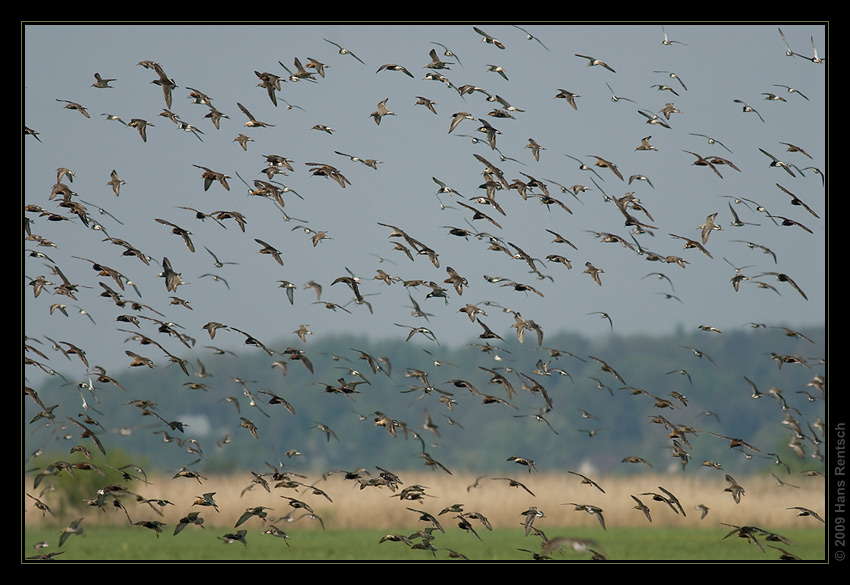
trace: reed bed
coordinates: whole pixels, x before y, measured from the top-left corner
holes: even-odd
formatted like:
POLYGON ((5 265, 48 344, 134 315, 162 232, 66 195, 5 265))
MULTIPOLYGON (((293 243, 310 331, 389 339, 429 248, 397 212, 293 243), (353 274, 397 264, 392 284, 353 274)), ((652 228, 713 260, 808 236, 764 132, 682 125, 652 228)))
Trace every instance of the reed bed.
MULTIPOLYGON (((568 473, 517 472, 507 476, 525 485, 534 495, 495 476, 478 477, 468 474, 433 472, 399 473, 402 483, 395 491, 387 487, 362 487, 357 481, 344 478, 342 474, 308 476, 297 478, 303 485, 293 488, 271 486, 268 492, 249 475, 210 476, 202 480, 166 476, 149 477, 149 484, 126 485, 131 494, 120 497, 132 521, 157 520, 173 526, 190 511, 200 511, 206 526, 232 527, 247 508, 265 505, 268 515, 264 520, 282 527, 287 520, 297 522, 298 529, 413 531, 426 526, 410 508, 429 512, 448 526, 453 526, 455 513, 439 514, 445 507, 462 503, 464 512, 477 512, 488 518, 494 529, 519 527, 525 518, 522 512, 533 506, 544 513, 534 522, 537 528, 590 527, 602 529, 597 518, 569 504, 588 504, 602 508, 606 528, 651 526, 643 513, 635 508, 634 494, 651 509, 652 526, 667 527, 716 528, 722 524, 753 525, 772 530, 821 526, 813 517, 799 517, 792 506, 809 507, 825 519, 825 488, 823 478, 788 475, 782 479, 790 485, 781 486, 772 476, 735 477, 745 490, 740 502, 735 504, 722 471, 703 469, 688 475, 644 473, 627 476, 592 477, 605 491, 581 483, 581 477, 568 473), (664 502, 654 501, 648 492, 660 493, 659 486, 675 494, 686 514, 676 513, 664 502), (401 500, 401 488, 424 485, 424 495, 419 500, 401 500), (212 491, 219 510, 193 505, 198 496, 212 491), (288 498, 305 502, 320 520, 304 516, 305 509, 291 507, 288 498), (171 502, 162 506, 138 501, 136 496, 171 502), (704 518, 697 507, 700 503, 710 509, 704 518), (318 487, 328 497, 312 492, 310 486, 318 487)), ((85 516, 87 525, 127 523, 127 516, 119 508, 89 509, 84 504, 78 509, 67 509, 56 518, 36 510, 29 499, 25 504, 24 524, 35 527, 85 516)), ((248 524, 261 521, 253 517, 248 524)))

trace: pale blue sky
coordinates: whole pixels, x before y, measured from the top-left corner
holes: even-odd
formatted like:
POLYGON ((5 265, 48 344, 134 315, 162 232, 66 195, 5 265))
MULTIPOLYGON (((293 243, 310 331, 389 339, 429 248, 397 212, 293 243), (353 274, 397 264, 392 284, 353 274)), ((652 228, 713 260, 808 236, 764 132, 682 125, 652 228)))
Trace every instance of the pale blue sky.
MULTIPOLYGON (((75 172, 71 187, 112 237, 126 240, 153 258, 148 267, 76 220, 54 223, 29 212, 33 232, 55 243, 55 249, 24 241, 24 334, 67 341, 86 348, 90 362, 114 371, 126 365, 125 325, 114 320, 122 311, 101 295, 100 278, 79 255, 119 270, 139 286, 141 299, 129 288, 122 294, 155 308, 204 346, 211 341, 201 326, 213 320, 244 330, 278 350, 299 342, 291 332, 306 323, 316 338, 342 332, 405 340, 409 330, 394 324, 429 326, 444 347, 476 341, 482 329, 457 310, 468 302, 485 308, 487 325, 502 335, 512 335, 513 317, 488 302, 508 307, 539 323, 547 335, 564 330, 590 336, 611 335, 608 323, 592 312, 607 311, 618 334, 663 334, 709 324, 728 331, 753 321, 799 328, 825 324, 826 190, 820 175, 808 170, 794 176, 772 166, 760 148, 794 165, 826 170, 826 65, 787 55, 778 27, 794 51, 811 57, 813 39, 820 58, 828 55, 824 24, 663 25, 673 45, 663 45, 662 24, 520 25, 544 44, 506 22, 474 25, 500 40, 506 49, 482 42, 472 23, 412 25, 35 25, 23 26, 23 123, 39 133, 40 142, 26 135, 22 153, 25 202, 67 215, 50 196, 59 166, 75 172), (468 198, 484 195, 482 166, 474 152, 501 168, 508 182, 527 174, 548 183, 550 193, 573 211, 541 205, 535 194, 524 201, 514 189, 495 192, 505 216, 468 198), (444 75, 455 87, 472 83, 518 107, 513 119, 488 116, 498 105, 478 93, 463 96, 443 82, 424 79, 437 42, 456 53, 444 75), (294 171, 274 178, 300 194, 286 193, 282 212, 270 199, 249 196, 244 180, 264 179, 265 154, 291 158, 294 171), (286 75, 296 57, 306 64, 312 57, 328 65, 325 78, 283 83, 274 106, 254 71, 286 75), (450 236, 445 225, 470 229, 470 224, 541 259, 542 280, 522 261, 489 249, 487 240, 450 236), (35 299, 28 281, 42 274, 57 283, 47 261, 26 255, 31 249, 45 253, 79 289, 76 301, 46 291, 35 299), (201 141, 160 115, 166 104, 154 71, 137 65, 142 60, 157 61, 176 84, 171 111, 203 132, 201 141), (632 235, 609 197, 620 197, 632 190, 652 217, 633 214, 658 229, 632 235), (439 269, 423 255, 411 261, 392 246, 399 240, 378 222, 395 225, 439 253, 439 269), (655 253, 685 257, 688 267, 652 262, 619 244, 602 243, 593 233, 612 232, 655 253), (432 280, 448 288, 448 299, 424 298, 428 290, 372 280, 379 268, 398 278, 432 280), (245 234, 233 223, 200 222, 181 205, 205 211, 238 210, 248 218, 245 234), (780 226, 745 204, 732 204, 745 226, 733 227, 729 203, 744 197, 807 227, 780 226), (706 246, 713 260, 669 234, 700 239, 699 226, 714 212, 723 229, 712 233, 706 246), (372 307, 346 304, 354 297, 346 284, 330 284, 348 269, 362 279, 360 290, 372 307), (203 91, 226 116, 215 130, 203 105, 192 103, 188 87, 203 91), (170 294, 158 276, 165 255, 188 284, 170 294), (597 179, 566 154, 592 165, 594 154, 616 163, 626 182, 601 167, 597 179), (346 188, 310 172, 312 163, 331 163, 351 182, 346 188), (638 110, 658 112, 670 101, 677 109, 667 128, 648 124, 638 110), (718 166, 722 179, 685 151, 725 157, 741 170, 718 166), (461 135, 481 137, 479 117, 499 129, 496 151, 461 135), (146 144, 134 129, 105 118, 103 113, 151 121, 146 144), (215 183, 206 192, 197 164, 229 175, 230 192, 215 183), (543 298, 485 281, 484 275, 504 277, 539 288, 543 298), (192 232, 194 254, 156 218, 168 220, 192 232), (765 271, 785 272, 807 293, 807 301, 786 283, 755 277, 765 271), (311 279, 324 285, 321 300, 345 305, 350 312, 328 310, 304 284, 311 279), (461 296, 444 283, 449 266, 469 280, 461 296), (237 102, 274 127, 246 129, 237 102), (284 266, 258 251, 257 237, 280 249, 284 266), (460 202, 478 207, 502 226, 472 219, 460 202), (601 288, 582 272, 587 261, 603 269, 601 288), (377 126, 370 115, 384 98, 392 112, 377 126), (299 225, 329 233, 315 248, 299 225), (376 171, 334 152, 381 160, 376 171), (117 198, 107 184, 113 168, 125 182, 117 198), (451 116, 458 111, 474 115, 449 135, 451 116), (733 264, 753 279, 732 290, 733 264), (431 315, 428 321, 412 316, 409 294, 431 315), (292 306, 277 283, 282 279, 297 284, 292 306), (92 88, 95 72, 115 80, 111 89, 92 88), (576 111, 556 95, 563 89, 579 94, 576 111), (777 182, 809 205, 818 217, 795 205, 777 182), (237 264, 216 268, 204 247, 237 264), (591 66, 576 53, 602 59, 616 71, 591 66), (544 147, 538 162, 525 147, 530 137, 544 147), (434 176, 461 193, 438 196, 434 176), (774 251, 773 258, 734 240, 753 241, 774 251), (544 259, 555 252, 571 259, 572 269, 544 259), (58 100, 76 101, 88 109, 88 119, 58 100), (326 39, 342 44, 364 61, 340 54, 326 39), (578 249, 555 243, 548 228, 568 238, 578 249), (403 64, 413 75, 378 69, 384 64, 403 64), (416 103, 418 95, 435 101, 436 115, 416 103), (245 152, 233 139, 241 132, 253 138, 245 152), (190 301, 193 311, 169 303, 172 294, 190 301), (591 187, 576 197, 556 185, 591 187), (69 316, 48 310, 56 301, 69 305, 69 316), (646 135, 657 150, 635 150, 646 135), (787 151, 784 142, 802 147, 810 156, 787 151), (224 277, 231 288, 202 275, 208 272, 224 277), (779 293, 754 286, 755 279, 774 285, 779 293), (712 135, 730 151, 692 134, 712 135), (659 271, 670 277, 672 285, 646 274, 659 271), (488 70, 490 64, 503 67, 508 79, 488 70), (333 127, 333 135, 313 129, 317 123, 333 127), (745 114, 738 98, 759 112, 745 114), (627 183, 634 173, 651 180, 627 183), (635 101, 611 101, 612 92, 635 101), (771 91, 786 101, 764 100, 771 91), (678 95, 653 87, 668 84, 678 95), (77 313, 82 306, 97 323, 77 313), (100 206, 117 218, 96 214, 100 206)), ((241 349, 244 337, 226 330, 212 344, 241 349)))

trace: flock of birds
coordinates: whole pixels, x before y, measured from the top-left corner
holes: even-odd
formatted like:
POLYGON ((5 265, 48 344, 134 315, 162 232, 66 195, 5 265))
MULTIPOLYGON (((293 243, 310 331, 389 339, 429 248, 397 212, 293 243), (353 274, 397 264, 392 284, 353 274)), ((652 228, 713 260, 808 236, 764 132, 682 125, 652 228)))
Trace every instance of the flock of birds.
MULTIPOLYGON (((757 147, 776 179, 762 189, 786 199, 766 206, 748 197, 724 193, 723 211, 707 210, 700 224, 670 227, 650 204, 665 178, 620 170, 630 165, 597 154, 557 153, 559 146, 535 137, 518 145, 511 137, 527 111, 502 96, 512 92, 511 69, 497 64, 501 53, 522 50, 541 62, 552 53, 545 41, 513 24, 510 39, 489 35, 485 26, 470 26, 466 37, 422 47, 424 78, 412 64, 366 63, 356 49, 321 37, 308 50, 325 58, 286 56, 271 71, 257 68, 242 100, 227 104, 202 90, 204 80, 174 78, 168 62, 139 60, 132 75, 94 72, 90 88, 61 88, 82 97, 55 97, 55 105, 86 124, 104 124, 103 132, 126 126, 146 150, 185 137, 165 134, 169 125, 193 137, 179 148, 189 150, 199 163, 167 171, 195 177, 197 194, 176 193, 168 203, 156 202, 151 221, 120 212, 123 201, 146 196, 121 167, 102 169, 107 197, 75 186, 92 179, 60 165, 48 193, 30 188, 44 179, 25 176, 24 236, 27 311, 48 311, 51 319, 75 320, 76 339, 27 328, 24 338, 25 407, 37 410, 28 425, 72 438, 75 460, 42 463, 34 452, 27 461, 34 474, 23 501, 50 515, 50 478, 94 468, 113 442, 98 415, 105 388, 125 390, 123 376, 100 365, 101 355, 87 346, 86 337, 119 334, 129 346, 116 343, 133 371, 176 365, 189 388, 206 392, 203 363, 193 355, 197 346, 223 353, 215 344, 226 338, 260 350, 285 374, 290 363, 299 363, 312 373, 324 367, 308 349, 313 329, 307 322, 315 309, 381 320, 388 290, 400 291, 409 322, 394 322, 401 342, 422 343, 431 356, 447 345, 437 322, 447 315, 468 325, 487 365, 469 367, 496 389, 492 393, 463 373, 439 387, 432 372, 408 367, 405 376, 423 396, 435 395, 448 412, 467 400, 516 408, 516 379, 536 402, 533 418, 544 423, 558 401, 546 391, 547 376, 570 374, 556 363, 561 356, 599 365, 599 388, 615 386, 650 398, 659 410, 687 407, 685 395, 657 396, 620 376, 616 360, 546 346, 547 335, 559 320, 532 316, 552 295, 548 287, 579 272, 589 296, 617 276, 602 263, 588 259, 588 247, 605 244, 652 266, 642 277, 666 283, 663 298, 680 303, 673 282, 698 276, 705 263, 725 262, 732 270, 727 286, 739 296, 749 287, 804 303, 814 300, 749 227, 787 229, 787 239, 820 233, 825 198, 800 194, 826 185, 822 164, 792 140, 757 147), (343 219, 387 243, 371 255, 369 275, 345 252, 357 250, 360 235, 313 227, 319 215, 334 214, 334 206, 310 191, 368 198, 372 186, 359 170, 379 174, 394 161, 370 158, 339 142, 327 147, 325 160, 298 160, 299 153, 273 152, 288 115, 311 106, 294 98, 303 85, 320 86, 338 70, 355 68, 373 85, 393 75, 419 81, 406 109, 395 93, 367 104, 362 115, 380 131, 413 115, 431 116, 433 133, 465 138, 474 150, 456 164, 476 178, 460 187, 436 171, 427 180, 435 212, 454 219, 425 227, 431 216, 412 217, 382 209, 343 219), (198 284, 205 278, 233 303, 256 302, 232 290, 245 248, 270 258, 260 274, 238 273, 255 290, 272 278, 272 305, 297 308, 301 324, 281 341, 277 324, 257 334, 225 315, 202 312, 209 292, 198 284), (150 74, 140 85, 158 85, 145 115, 91 111, 85 92, 112 92, 140 70, 150 74), (495 322, 503 314, 512 338, 545 354, 533 371, 517 370, 501 347, 507 335, 495 322), (280 278, 280 267, 309 273, 323 248, 334 246, 345 268, 331 278, 280 278), (745 267, 717 255, 713 243, 735 229, 742 235, 730 241, 760 254, 745 267), (231 167, 203 161, 205 147, 220 136, 234 148, 231 167), (567 227, 590 205, 603 206, 611 228, 567 227), (482 243, 488 272, 474 275, 455 250, 482 243), (575 183, 545 178, 533 166, 556 155, 575 183), (458 82, 474 65, 485 70, 499 90, 458 82), (546 241, 546 251, 524 244, 522 235, 532 230, 546 241), (280 242, 287 231, 306 233, 308 241, 286 247, 280 242), (274 236, 256 232, 257 217, 278 223, 274 236), (217 209, 193 201, 216 195, 232 203, 217 209), (511 303, 469 298, 483 290, 493 297, 509 292, 511 303), (517 279, 488 271, 492 266, 528 275, 517 279), (244 186, 247 204, 240 212, 233 200, 244 186), (316 215, 304 220, 290 215, 293 208, 316 215), (54 236, 73 223, 68 241, 54 236), (52 391, 70 384, 77 393, 52 391), (440 240, 420 234, 441 230, 440 240), (112 310, 114 327, 102 316, 112 310), (665 266, 683 275, 670 278, 665 266)), ((578 50, 559 58, 580 60, 601 73, 614 107, 630 108, 651 135, 637 136, 633 152, 653 156, 665 150, 658 133, 673 132, 689 112, 675 103, 690 91, 680 73, 656 69, 661 107, 644 107, 612 90, 619 68, 612 58, 601 59, 578 50)), ((462 509, 423 510, 424 488, 405 484, 397 473, 379 468, 345 473, 361 487, 392 490, 428 528, 411 535, 391 533, 382 539, 437 553, 444 513, 469 533, 492 528, 482 514, 462 509)), ((681 148, 709 182, 748 172, 729 146, 713 135, 689 132, 680 139, 708 143, 702 152, 681 148)), ((88 503, 97 509, 120 508, 131 523, 161 533, 172 529, 159 520, 134 520, 125 504, 146 481, 145 470, 131 464, 115 469, 122 483, 103 487, 88 503)), ((819 451, 823 420, 799 421, 799 411, 778 389, 763 392, 748 378, 754 398, 769 394, 778 402, 800 452, 819 451)), ((541 547, 526 551, 537 560, 568 548, 606 558, 598 541, 547 536, 532 524, 543 514, 533 506, 522 513, 525 534, 539 535, 541 547)), ((326 392, 354 398, 368 382, 363 374, 389 373, 391 365, 362 350, 351 356, 369 367, 324 385, 326 392)), ((423 464, 440 472, 453 472, 429 453, 418 427, 377 410, 366 417, 392 434, 419 437, 423 464)), ((281 464, 264 473, 252 472, 252 481, 268 490, 292 487, 329 499, 314 482, 311 486, 281 464)), ((63 139, 39 125, 39 111, 25 110, 24 157, 40 157, 38 148, 63 139)), ((766 528, 733 525, 731 532, 764 550, 762 541, 779 550, 782 558, 796 558, 787 539, 766 528)), ((259 505, 236 514, 234 530, 218 538, 247 545, 244 522, 261 517, 267 534, 289 539, 281 527, 266 521, 267 509, 259 505)), ((162 425, 162 436, 183 442, 186 428, 163 413, 168 406, 137 398, 129 404, 162 425)), ((669 431, 671 452, 686 465, 695 429, 658 415, 653 421, 669 431)), ((295 416, 298 398, 252 387, 241 381, 250 406, 278 404, 295 416)), ((220 510, 207 485, 172 532, 203 524, 202 509, 220 510)), ((656 502, 686 515, 674 493, 663 489, 630 496, 651 523, 650 502, 656 502)), ((809 100, 806 89, 776 82, 760 96, 766 101, 809 100)), ((566 106, 565 114, 581 114, 586 98, 572 89, 552 88, 551 97, 566 106)), ((778 367, 822 368, 825 360, 770 351, 778 367)), ((789 59, 825 64, 813 42, 811 54, 792 49, 780 28, 777 35, 789 59)), ((38 552, 33 559, 56 558, 69 537, 83 533, 79 518, 60 533, 57 551, 38 552)), ((710 432, 742 455, 768 456, 741 438, 710 432)), ((293 512, 323 522, 307 501, 282 495, 293 512)), ((174 480, 204 481, 199 459, 176 472, 174 480)), ((318 120, 308 130, 335 140, 346 128, 318 120)), ((241 410, 234 431, 260 438, 250 414, 241 410)), ((729 98, 745 114, 742 123, 766 119, 743 99, 729 98)), ((812 373, 810 400, 825 399, 825 375, 812 373)), ((568 502, 575 510, 593 515, 606 530, 601 506, 568 502)), ((774 322, 751 326, 781 329, 789 338, 815 343, 802 333, 774 322)), ((672 52, 688 45, 660 29, 659 43, 672 52)), ((728 492, 737 504, 747 492, 727 473, 728 492)), ((507 461, 536 472, 534 460, 512 454, 507 461)), ((613 310, 593 311, 614 331, 613 310)), ((329 426, 315 423, 328 442, 340 439, 329 426)), ((794 506, 794 512, 824 522, 814 510, 794 506)), ((591 477, 571 471, 583 483, 605 492, 591 477)), ((534 494, 514 477, 499 477, 513 487, 534 494)), ((702 322, 694 327, 711 335, 722 330, 702 322)), ((157 514, 163 503, 139 496, 157 514)))

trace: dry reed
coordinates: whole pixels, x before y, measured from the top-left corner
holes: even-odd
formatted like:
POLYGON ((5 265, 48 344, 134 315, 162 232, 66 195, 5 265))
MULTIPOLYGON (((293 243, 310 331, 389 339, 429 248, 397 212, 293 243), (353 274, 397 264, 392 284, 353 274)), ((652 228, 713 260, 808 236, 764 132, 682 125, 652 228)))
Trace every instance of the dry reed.
MULTIPOLYGON (((425 527, 418 515, 407 508, 429 512, 448 526, 453 526, 455 513, 438 514, 451 504, 462 504, 465 512, 477 512, 488 518, 494 528, 519 527, 525 517, 520 513, 533 506, 544 513, 534 524, 541 529, 599 525, 597 518, 566 503, 589 504, 602 508, 606 527, 649 526, 646 518, 630 496, 635 494, 650 508, 653 526, 705 527, 716 528, 722 523, 759 526, 771 529, 817 526, 815 518, 797 516, 791 506, 804 506, 825 517, 825 491, 823 478, 801 476, 782 478, 793 486, 780 486, 772 476, 736 477, 745 490, 740 503, 735 503, 721 471, 700 469, 696 474, 662 475, 648 473, 626 476, 592 477, 605 491, 581 483, 581 477, 566 473, 541 473, 520 471, 509 476, 525 485, 534 495, 503 480, 486 477, 477 480, 473 475, 420 472, 398 474, 404 483, 394 491, 387 487, 363 487, 339 474, 298 478, 304 485, 294 488, 274 487, 273 481, 268 492, 250 476, 211 476, 200 482, 190 478, 152 477, 149 485, 127 486, 130 491, 147 499, 165 499, 172 504, 150 506, 129 495, 120 498, 132 520, 160 520, 172 526, 190 511, 200 511, 208 526, 232 526, 248 507, 267 506, 267 522, 279 522, 288 515, 298 523, 287 529, 322 529, 318 520, 302 517, 305 510, 292 508, 287 497, 304 502, 323 520, 325 529, 378 529, 397 532, 425 527), (674 512, 668 505, 642 493, 659 492, 662 486, 678 498, 687 516, 674 512), (426 486, 421 500, 401 500, 400 489, 416 484, 426 486), (219 510, 192 505, 197 496, 212 491, 219 510), (332 501, 311 491, 310 484, 320 488, 332 501), (708 506, 708 515, 702 518, 697 504, 708 506)), ((100 522, 119 524, 127 520, 119 509, 68 511, 69 516, 85 514, 88 526, 100 522)), ((42 514, 27 501, 26 525, 34 526, 59 520, 42 514)))

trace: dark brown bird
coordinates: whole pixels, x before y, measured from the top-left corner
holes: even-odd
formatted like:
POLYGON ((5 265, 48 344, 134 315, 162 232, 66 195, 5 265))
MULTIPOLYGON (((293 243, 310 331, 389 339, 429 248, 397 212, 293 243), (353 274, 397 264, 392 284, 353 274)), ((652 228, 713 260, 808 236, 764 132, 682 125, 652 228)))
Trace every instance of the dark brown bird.
POLYGON ((804 292, 787 274, 775 272, 764 272, 757 276, 762 276, 767 275, 774 276, 780 282, 786 282, 796 289, 804 299, 808 300, 808 298, 804 292))

